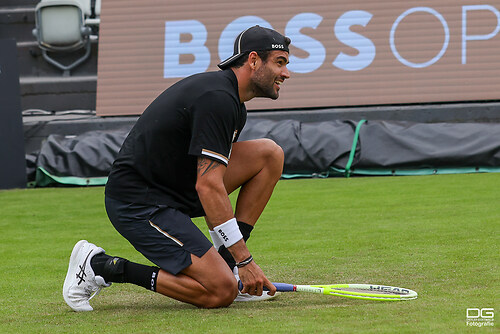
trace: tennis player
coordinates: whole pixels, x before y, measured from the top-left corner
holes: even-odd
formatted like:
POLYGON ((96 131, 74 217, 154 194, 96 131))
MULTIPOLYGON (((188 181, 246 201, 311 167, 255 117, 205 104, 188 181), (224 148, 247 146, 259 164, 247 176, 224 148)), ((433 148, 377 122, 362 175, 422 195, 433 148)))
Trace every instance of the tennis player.
POLYGON ((91 311, 89 300, 103 288, 114 283, 132 283, 180 301, 204 308, 226 307, 236 300, 260 300, 274 297, 276 290, 252 257, 246 243, 254 226, 265 207, 282 172, 284 158, 282 149, 270 139, 262 139, 237 142, 238 137, 245 124, 247 113, 244 103, 255 97, 278 98, 281 84, 291 76, 287 68, 290 39, 271 29, 255 26, 240 33, 234 42, 234 54, 218 65, 222 70, 193 75, 178 82, 166 90, 149 105, 126 138, 111 171, 105 190, 105 204, 109 219, 118 232, 156 266, 141 265, 122 258, 107 255, 103 249, 84 240, 79 241, 73 248, 63 289, 64 300, 74 311, 91 311), (204 215, 213 241, 213 245, 195 225, 190 218, 204 215), (234 212, 228 194, 239 188, 240 190, 234 212), (243 283, 243 291, 238 291, 237 279, 243 283))

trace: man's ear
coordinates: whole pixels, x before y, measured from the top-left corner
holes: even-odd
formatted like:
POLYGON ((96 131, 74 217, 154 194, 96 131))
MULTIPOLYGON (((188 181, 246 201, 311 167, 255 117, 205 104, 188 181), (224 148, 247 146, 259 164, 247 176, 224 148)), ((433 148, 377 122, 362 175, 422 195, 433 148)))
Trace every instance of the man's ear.
POLYGON ((259 59, 260 59, 257 53, 258 52, 253 51, 251 53, 250 51, 248 58, 248 62, 251 68, 251 69, 255 70, 257 66, 259 59))

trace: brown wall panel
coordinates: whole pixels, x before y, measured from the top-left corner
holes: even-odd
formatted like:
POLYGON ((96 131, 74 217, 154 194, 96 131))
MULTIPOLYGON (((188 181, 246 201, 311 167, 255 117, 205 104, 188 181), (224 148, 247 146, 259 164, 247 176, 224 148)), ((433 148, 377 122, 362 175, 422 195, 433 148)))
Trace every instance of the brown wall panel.
POLYGON ((341 0, 333 2, 315 0, 311 1, 283 0, 250 2, 219 0, 215 2, 196 0, 145 0, 141 1, 107 0, 102 3, 99 51, 97 101, 97 114, 102 115, 139 114, 162 91, 191 72, 212 71, 225 55, 219 55, 219 44, 232 51, 232 41, 238 32, 253 24, 269 25, 292 38, 290 70, 292 77, 283 84, 278 101, 255 99, 247 103, 248 109, 276 109, 460 101, 498 100, 500 95, 500 5, 496 2, 472 0, 398 1, 381 1, 341 0), (230 40, 219 40, 231 27, 235 27, 230 40), (165 64, 166 54, 173 62, 165 64), (198 67, 189 67, 203 59, 198 67), (187 21, 192 24, 180 28, 187 21))

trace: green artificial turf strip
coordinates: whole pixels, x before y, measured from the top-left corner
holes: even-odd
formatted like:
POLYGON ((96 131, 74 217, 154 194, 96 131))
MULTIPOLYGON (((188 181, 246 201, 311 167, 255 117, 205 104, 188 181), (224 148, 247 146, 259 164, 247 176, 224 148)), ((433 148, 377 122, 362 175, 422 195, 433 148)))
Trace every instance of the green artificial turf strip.
MULTIPOLYGON (((479 328, 466 326, 466 308, 491 308, 500 313, 499 245, 500 219, 500 173, 431 176, 310 179, 280 181, 248 244, 255 259, 272 281, 300 284, 353 283, 375 283, 407 287, 420 293, 417 300, 402 302, 376 302, 310 294, 283 293, 275 300, 257 303, 237 303, 225 309, 205 310, 181 303, 132 285, 112 285, 92 301, 95 311, 87 313, 73 313, 62 299, 61 291, 72 247, 79 239, 86 239, 106 249, 107 253, 143 263, 149 263, 113 229, 105 214, 102 187, 82 188, 55 188, 0 191, 0 333, 151 333, 344 333, 363 332, 424 333, 491 332, 498 331, 500 316, 496 316, 495 327, 479 328)), ((203 220, 197 218, 196 223, 205 231, 203 220)))

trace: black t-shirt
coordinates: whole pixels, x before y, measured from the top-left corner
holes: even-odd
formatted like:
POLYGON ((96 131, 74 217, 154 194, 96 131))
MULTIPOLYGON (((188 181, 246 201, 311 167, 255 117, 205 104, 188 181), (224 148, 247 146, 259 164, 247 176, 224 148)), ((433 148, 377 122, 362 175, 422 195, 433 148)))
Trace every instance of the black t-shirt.
POLYGON ((246 122, 246 109, 239 99, 237 78, 231 69, 222 71, 202 73, 188 77, 171 86, 155 99, 143 113, 127 137, 112 167, 106 187, 106 195, 112 198, 128 202, 155 205, 165 205, 179 210, 193 217, 205 215, 195 188, 197 173, 197 157, 203 156, 227 165, 231 153, 232 143, 236 141, 246 122))

